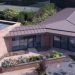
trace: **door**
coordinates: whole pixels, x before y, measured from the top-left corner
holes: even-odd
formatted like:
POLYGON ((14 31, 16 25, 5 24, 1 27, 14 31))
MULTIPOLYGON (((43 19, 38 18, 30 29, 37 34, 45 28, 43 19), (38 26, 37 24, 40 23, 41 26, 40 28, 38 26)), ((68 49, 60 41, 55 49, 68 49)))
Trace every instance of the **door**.
POLYGON ((61 36, 61 49, 66 49, 67 51, 68 47, 68 38, 65 36, 61 36))
POLYGON ((60 48, 60 43, 61 39, 60 41, 60 36, 54 36, 54 39, 53 44, 55 48, 60 48))
POLYGON ((29 37, 31 38, 28 38, 27 44, 27 48, 33 48, 34 46, 32 45, 34 45, 33 41, 34 43, 33 37, 29 37))
POLYGON ((69 41, 69 49, 70 51, 74 51, 75 53, 75 38, 70 38, 69 41))

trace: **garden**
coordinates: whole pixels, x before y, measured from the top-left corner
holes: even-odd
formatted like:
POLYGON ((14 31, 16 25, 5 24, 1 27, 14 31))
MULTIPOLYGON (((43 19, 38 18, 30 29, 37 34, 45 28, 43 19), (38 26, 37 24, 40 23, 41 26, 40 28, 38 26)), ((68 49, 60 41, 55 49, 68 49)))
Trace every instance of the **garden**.
POLYGON ((51 16, 55 14, 57 10, 56 6, 54 5, 56 4, 50 3, 48 4, 46 4, 41 7, 40 10, 39 10, 36 12, 30 11, 32 12, 26 12, 24 11, 18 12, 14 9, 6 9, 2 11, 0 11, 0 19, 5 20, 13 21, 17 22, 21 22, 23 26, 24 25, 31 25, 36 24, 42 21, 43 21, 49 17, 47 16, 51 16))
POLYGON ((1 63, 1 67, 6 68, 13 67, 20 64, 24 64, 33 62, 45 60, 50 59, 55 59, 60 58, 64 55, 63 54, 57 51, 51 51, 53 52, 46 55, 45 55, 31 56, 27 57, 21 56, 16 59, 6 59, 1 63))

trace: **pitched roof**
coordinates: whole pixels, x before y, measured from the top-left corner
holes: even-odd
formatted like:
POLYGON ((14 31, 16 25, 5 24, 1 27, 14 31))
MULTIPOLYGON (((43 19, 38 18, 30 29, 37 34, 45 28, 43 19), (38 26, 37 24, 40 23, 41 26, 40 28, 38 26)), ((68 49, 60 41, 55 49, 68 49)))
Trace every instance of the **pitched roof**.
POLYGON ((64 9, 56 14, 52 16, 51 16, 46 20, 42 22, 37 25, 29 26, 23 26, 17 27, 11 31, 6 35, 6 37, 11 36, 16 36, 25 35, 29 35, 43 33, 52 33, 66 35, 71 36, 75 36, 75 8, 68 8, 64 9))

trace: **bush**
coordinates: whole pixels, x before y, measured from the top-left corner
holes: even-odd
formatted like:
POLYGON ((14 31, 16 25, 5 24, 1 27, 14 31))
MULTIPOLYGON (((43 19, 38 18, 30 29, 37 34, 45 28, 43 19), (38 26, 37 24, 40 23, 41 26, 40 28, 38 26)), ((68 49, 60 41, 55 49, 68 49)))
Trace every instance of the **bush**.
POLYGON ((42 7, 41 8, 36 14, 34 18, 33 17, 33 22, 36 23, 40 22, 48 18, 48 16, 51 16, 56 13, 56 8, 55 4, 51 3, 47 4, 46 4, 42 7))
POLYGON ((62 53, 57 51, 53 51, 50 56, 52 58, 58 58, 62 56, 63 54, 62 53))
POLYGON ((55 12, 56 14, 56 8, 54 4, 53 3, 49 4, 51 3, 47 4, 42 7, 41 8, 40 10, 36 12, 31 12, 33 11, 29 12, 27 12, 21 11, 23 12, 18 12, 14 10, 10 9, 6 9, 0 12, 0 18, 3 19, 8 20, 21 22, 23 25, 29 25, 36 24, 46 19, 46 17, 47 19, 49 15, 50 16, 54 14, 55 12))
POLYGON ((42 60, 44 58, 41 56, 33 56, 29 58, 29 62, 33 61, 42 60))
POLYGON ((14 20, 12 19, 18 15, 18 14, 19 13, 14 10, 10 9, 5 9, 4 11, 3 9, 4 18, 7 20, 14 20))
POLYGON ((2 67, 7 68, 8 67, 12 67, 16 65, 17 64, 16 60, 8 59, 6 59, 6 61, 5 59, 3 63, 2 61, 2 65, 1 63, 2 67))
POLYGON ((19 59, 17 60, 18 64, 25 63, 27 62, 27 59, 26 58, 21 56, 22 57, 17 58, 19 59))
POLYGON ((47 75, 46 70, 45 72, 46 68, 43 62, 39 63, 41 64, 37 64, 37 66, 36 70, 38 73, 38 75, 47 75))

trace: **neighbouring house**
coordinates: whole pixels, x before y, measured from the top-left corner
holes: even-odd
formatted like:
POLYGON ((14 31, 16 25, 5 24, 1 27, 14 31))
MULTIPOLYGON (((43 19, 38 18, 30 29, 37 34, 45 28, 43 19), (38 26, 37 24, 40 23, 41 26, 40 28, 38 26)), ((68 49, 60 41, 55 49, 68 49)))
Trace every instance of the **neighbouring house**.
POLYGON ((29 26, 20 26, 20 23, 11 22, 7 21, 4 22, 7 23, 13 26, 10 26, 1 30, 0 31, 0 56, 2 56, 7 53, 18 51, 24 50, 24 51, 30 48, 36 48, 37 50, 41 50, 41 51, 45 50, 49 50, 51 48, 57 48, 66 50, 73 51, 75 52, 75 8, 68 8, 61 10, 61 11, 54 15, 49 17, 49 18, 44 21, 43 21, 37 25, 29 26))

